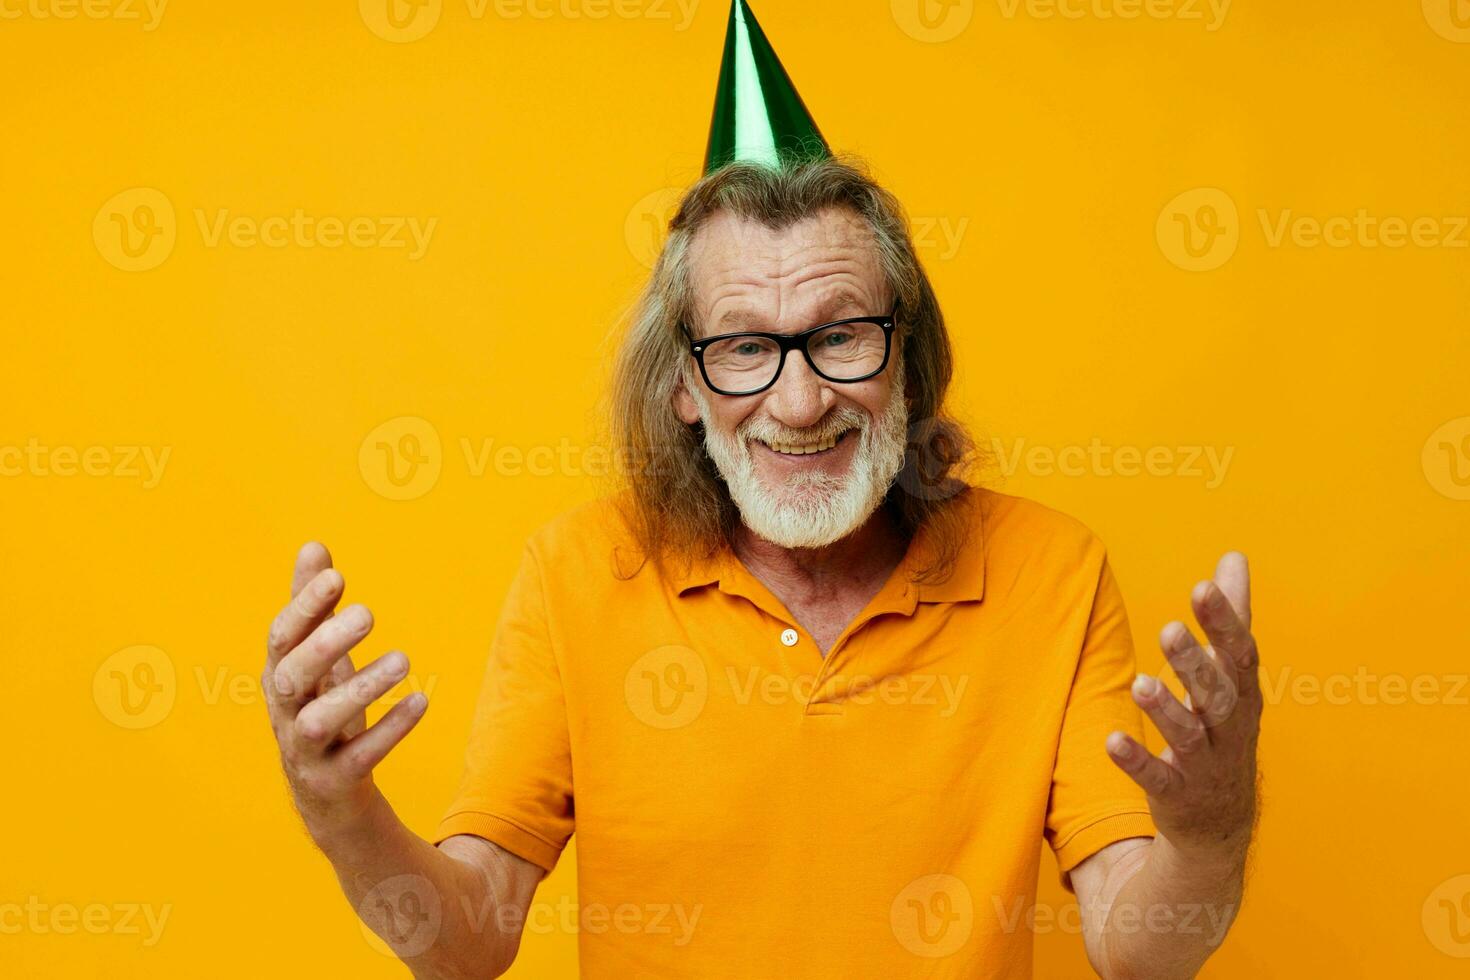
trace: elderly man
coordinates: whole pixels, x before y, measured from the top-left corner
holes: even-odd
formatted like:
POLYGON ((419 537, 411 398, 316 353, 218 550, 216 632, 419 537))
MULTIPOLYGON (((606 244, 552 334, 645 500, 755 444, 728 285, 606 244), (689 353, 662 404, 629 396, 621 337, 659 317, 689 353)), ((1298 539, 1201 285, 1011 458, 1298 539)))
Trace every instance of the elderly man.
POLYGON ((345 584, 320 544, 298 554, 291 601, 272 625, 264 684, 295 803, 362 918, 422 977, 495 977, 512 963, 536 885, 577 831, 581 970, 596 977, 1028 977, 1032 969, 1027 914, 1034 902, 1041 840, 1054 850, 1063 884, 1076 893, 1088 957, 1101 977, 1191 977, 1222 939, 1238 907, 1255 810, 1255 747, 1261 706, 1244 557, 1228 553, 1190 597, 1208 649, 1180 622, 1165 626, 1160 643, 1189 695, 1183 704, 1156 679, 1138 674, 1122 599, 1101 543, 1079 523, 1034 503, 971 486, 959 477, 968 440, 943 407, 952 364, 943 320, 896 201, 855 165, 831 157, 742 1, 735 3, 706 175, 686 194, 617 362, 610 420, 630 466, 625 490, 556 519, 529 541, 497 627, 460 792, 430 841, 405 828, 372 781, 372 770, 420 719, 427 703, 414 694, 365 729, 364 708, 408 674, 398 651, 356 668, 350 654, 373 626, 361 604, 333 614, 345 584), (751 137, 751 107, 738 104, 741 65, 755 65, 765 121, 751 137), (1142 745, 1140 706, 1169 744, 1157 757, 1142 745))

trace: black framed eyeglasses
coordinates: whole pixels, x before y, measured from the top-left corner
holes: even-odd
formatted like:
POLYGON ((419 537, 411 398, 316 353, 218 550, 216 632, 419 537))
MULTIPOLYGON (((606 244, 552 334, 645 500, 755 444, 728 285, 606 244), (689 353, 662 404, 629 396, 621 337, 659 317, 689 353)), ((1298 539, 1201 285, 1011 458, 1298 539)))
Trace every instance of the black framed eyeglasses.
POLYGON ((684 324, 680 324, 706 385, 717 394, 736 396, 756 394, 776 384, 790 350, 800 350, 815 374, 836 384, 864 381, 881 373, 888 363, 898 307, 897 301, 888 316, 850 318, 826 323, 796 334, 760 332, 727 333, 696 340, 684 324))

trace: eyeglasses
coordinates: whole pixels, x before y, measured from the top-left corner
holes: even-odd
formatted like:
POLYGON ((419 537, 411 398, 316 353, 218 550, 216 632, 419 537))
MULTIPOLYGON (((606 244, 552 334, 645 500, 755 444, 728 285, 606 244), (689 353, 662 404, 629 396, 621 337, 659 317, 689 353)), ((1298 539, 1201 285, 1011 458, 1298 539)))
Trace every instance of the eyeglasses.
POLYGON ((850 318, 822 324, 797 334, 746 332, 723 334, 696 340, 682 322, 680 327, 690 344, 690 354, 696 359, 706 385, 717 394, 736 396, 755 394, 770 388, 778 379, 789 351, 800 350, 815 374, 830 382, 851 383, 873 378, 884 370, 889 359, 898 303, 887 316, 850 318))

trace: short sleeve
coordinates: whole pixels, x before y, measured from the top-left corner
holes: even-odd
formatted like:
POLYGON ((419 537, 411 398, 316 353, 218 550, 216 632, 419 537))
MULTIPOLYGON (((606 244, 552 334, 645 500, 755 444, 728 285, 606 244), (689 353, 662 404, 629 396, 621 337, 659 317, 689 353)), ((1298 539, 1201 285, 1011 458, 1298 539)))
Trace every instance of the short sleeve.
POLYGON ((573 831, 573 802, 568 726, 562 682, 548 630, 543 579, 534 550, 527 545, 498 620, 467 747, 464 774, 457 794, 437 829, 434 842, 462 833, 482 837, 533 863, 551 871, 573 831))
POLYGON ((1063 719, 1046 820, 1045 838, 1056 854, 1063 885, 1070 891, 1069 870, 1110 843, 1132 837, 1150 837, 1156 834, 1144 791, 1110 760, 1104 746, 1109 733, 1119 729, 1143 743, 1142 715, 1129 693, 1137 670, 1129 623, 1120 591, 1104 554, 1085 635, 1063 719))

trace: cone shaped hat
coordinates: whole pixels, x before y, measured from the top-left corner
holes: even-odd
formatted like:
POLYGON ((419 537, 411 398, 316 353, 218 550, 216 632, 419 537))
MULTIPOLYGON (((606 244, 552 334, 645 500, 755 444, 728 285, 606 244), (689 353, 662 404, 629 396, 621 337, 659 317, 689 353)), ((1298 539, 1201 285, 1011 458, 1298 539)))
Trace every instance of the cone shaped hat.
POLYGON ((832 153, 745 0, 732 0, 704 168, 706 174, 732 161, 757 162, 773 167, 800 159, 828 156, 832 153))

